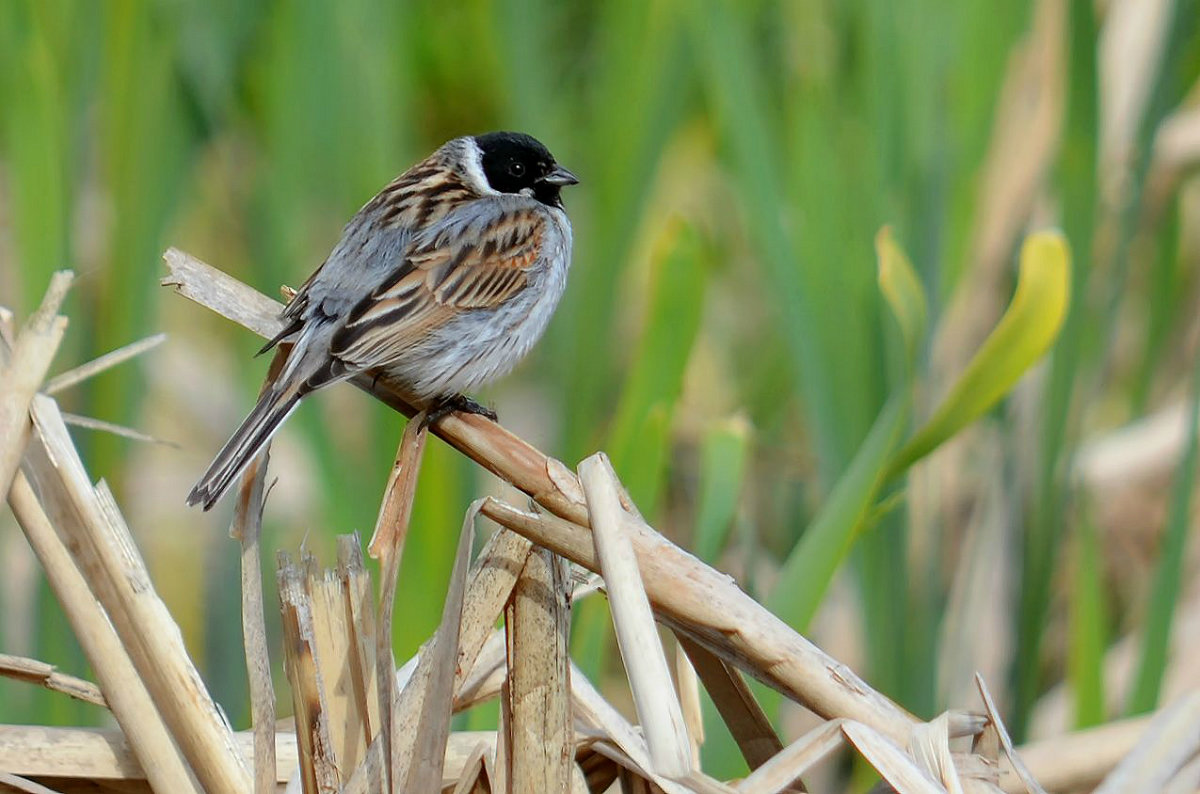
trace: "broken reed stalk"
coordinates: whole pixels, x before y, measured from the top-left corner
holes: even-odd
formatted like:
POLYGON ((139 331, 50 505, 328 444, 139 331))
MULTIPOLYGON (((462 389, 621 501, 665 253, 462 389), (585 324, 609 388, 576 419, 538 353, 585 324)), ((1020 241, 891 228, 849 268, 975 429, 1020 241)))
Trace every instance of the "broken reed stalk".
POLYGON ((507 674, 502 692, 502 705, 508 728, 505 738, 508 751, 508 790, 565 794, 570 788, 574 756, 574 731, 570 702, 569 638, 570 618, 569 576, 563 560, 546 549, 537 549, 529 554, 505 611, 507 674))
MULTIPOLYGON (((468 676, 477 666, 477 659, 503 610, 531 548, 530 542, 519 535, 502 529, 491 536, 474 564, 461 611, 462 619, 458 627, 457 660, 453 665, 447 663, 455 672, 454 689, 456 701, 469 682, 468 676)), ((366 760, 354 774, 343 790, 343 794, 358 794, 379 791, 384 755, 382 731, 372 743, 366 760)), ((432 664, 429 660, 435 649, 432 641, 423 646, 411 664, 416 668, 404 686, 405 699, 411 710, 424 702, 429 673, 421 671, 423 659, 426 667, 432 664)))
MULTIPOLYGON (((1007 758, 1013 770, 1028 794, 1045 794, 1044 790, 1016 752, 1011 738, 982 676, 976 672, 975 682, 983 702, 988 720, 985 733, 993 735, 1001 750, 1007 758)), ((998 754, 993 751, 990 756, 998 761, 998 754)))
MULTIPOLYGON (((735 665, 829 720, 844 715, 868 724, 904 745, 915 719, 742 592, 730 579, 664 539, 649 526, 627 515, 623 522, 630 532, 650 597, 660 617, 735 665)), ((432 431, 455 448, 533 498, 555 517, 535 516, 485 503, 484 514, 592 570, 597 570, 585 501, 577 478, 562 462, 552 459, 485 417, 454 413, 433 424, 432 431), (507 525, 497 514, 512 520, 507 525)), ((162 284, 268 338, 278 331, 282 305, 174 247, 163 254, 170 272, 162 284)), ((407 416, 416 412, 387 376, 370 373, 353 378, 352 382, 407 416)))
POLYGON ((178 628, 156 592, 128 530, 104 484, 92 487, 52 397, 36 396, 30 408, 35 426, 23 463, 28 477, 37 484, 39 500, 55 526, 68 537, 91 589, 104 608, 129 656, 174 738, 203 787, 210 792, 244 792, 252 789, 250 778, 234 750, 231 731, 217 709, 186 652, 178 628))
POLYGON ((300 761, 300 779, 305 793, 335 794, 338 790, 340 776, 333 734, 334 728, 330 705, 331 687, 322 675, 322 658, 326 658, 326 666, 332 668, 338 660, 322 652, 319 635, 330 636, 331 631, 321 631, 317 628, 338 619, 338 614, 328 614, 324 600, 313 595, 320 587, 315 561, 304 551, 298 564, 285 553, 280 551, 277 558, 277 581, 281 607, 287 677, 291 686, 293 709, 300 761))
POLYGON ((286 669, 293 696, 298 741, 301 748, 300 778, 305 791, 336 792, 362 765, 379 730, 381 707, 375 668, 375 633, 373 598, 357 535, 339 536, 337 568, 320 570, 313 555, 304 552, 298 565, 281 553, 277 573, 280 585, 286 669))
POLYGON ((8 502, 41 565, 49 583, 105 695, 108 705, 155 790, 201 793, 201 789, 175 744, 156 706, 105 613, 41 505, 24 475, 19 472, 8 495, 8 502))
POLYGON ((406 425, 388 481, 374 532, 368 546, 370 555, 379 560, 381 581, 378 612, 380 624, 376 637, 376 653, 375 668, 383 704, 380 714, 385 764, 383 768, 385 790, 395 782, 397 755, 400 740, 396 733, 398 699, 396 695, 393 671, 396 667, 392 648, 394 604, 401 560, 408 530, 427 433, 423 413, 406 425))
MULTIPOLYGON (((76 560, 90 551, 73 536, 70 549, 47 514, 59 502, 45 493, 35 493, 26 474, 16 470, 24 456, 29 475, 43 489, 53 485, 59 474, 57 470, 36 469, 28 461, 33 447, 44 449, 39 433, 34 433, 34 408, 41 404, 41 412, 52 422, 57 408, 50 398, 35 397, 67 325, 67 319, 56 314, 73 279, 67 271, 56 273, 38 311, 31 317, 22 333, 13 340, 10 326, 11 316, 5 313, 0 324, 0 362, 4 362, 0 400, 0 485, 42 568, 92 668, 99 679, 108 704, 121 727, 136 743, 138 756, 154 784, 167 791, 201 791, 132 660, 76 560)), ((66 449, 57 450, 64 465, 80 464, 68 437, 66 449)), ((95 498, 85 478, 88 494, 95 498)))
POLYGON ((41 391, 48 396, 52 396, 146 352, 163 343, 167 338, 166 333, 158 333, 119 348, 53 377, 47 381, 41 391))
POLYGON ((412 791, 436 791, 441 784, 443 765, 443 749, 449 734, 450 716, 448 705, 452 702, 455 673, 454 661, 458 658, 459 642, 477 507, 473 504, 464 519, 441 620, 433 637, 421 650, 421 654, 412 678, 396 698, 398 719, 393 725, 393 759, 395 763, 392 792, 396 794, 412 791))
POLYGON ((679 632, 676 638, 732 735, 751 770, 756 769, 782 750, 783 746, 768 718, 740 674, 728 664, 686 635, 679 632))
POLYGON ((349 681, 342 698, 345 703, 344 729, 348 735, 338 741, 342 779, 347 779, 366 757, 372 737, 379 731, 381 708, 376 665, 376 632, 374 598, 370 576, 365 566, 360 537, 357 533, 337 537, 337 578, 341 586, 343 619, 346 630, 344 655, 349 681))
POLYGON ((255 794, 271 794, 275 788, 275 698, 266 630, 262 580, 260 541, 270 444, 251 462, 239 489, 230 535, 240 544, 242 628, 255 741, 254 766, 255 794))
POLYGON ((103 694, 97 686, 88 681, 61 672, 53 665, 34 659, 6 654, 0 654, 0 676, 38 684, 48 690, 58 692, 80 701, 107 709, 107 703, 103 694))
POLYGON ((679 702, 677 698, 632 544, 621 526, 624 511, 616 484, 617 480, 602 452, 579 463, 579 474, 587 502, 596 553, 602 569, 619 648, 629 679, 640 724, 643 728, 653 766, 662 774, 673 779, 684 778, 692 768, 690 746, 679 702))
POLYGON ((7 341, 0 341, 0 383, 6 384, 0 391, 0 493, 7 494, 28 442, 31 428, 30 403, 42 385, 68 324, 67 318, 57 313, 73 280, 71 271, 61 271, 54 274, 38 309, 31 315, 10 349, 7 341))

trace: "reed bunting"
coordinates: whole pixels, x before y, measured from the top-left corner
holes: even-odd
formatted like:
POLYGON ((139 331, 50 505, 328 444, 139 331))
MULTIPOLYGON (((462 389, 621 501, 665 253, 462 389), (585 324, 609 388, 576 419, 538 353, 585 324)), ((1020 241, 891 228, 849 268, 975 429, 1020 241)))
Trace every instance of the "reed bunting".
POLYGON ((541 336, 563 292, 571 255, 572 231, 560 197, 561 188, 579 182, 538 140, 522 133, 498 132, 452 140, 399 176, 358 211, 321 267, 306 281, 281 313, 285 326, 260 352, 282 343, 293 345, 284 367, 190 493, 187 502, 210 510, 307 393, 368 370, 384 373, 404 387, 416 404, 437 412, 449 409, 488 413, 462 394, 509 372, 541 336))

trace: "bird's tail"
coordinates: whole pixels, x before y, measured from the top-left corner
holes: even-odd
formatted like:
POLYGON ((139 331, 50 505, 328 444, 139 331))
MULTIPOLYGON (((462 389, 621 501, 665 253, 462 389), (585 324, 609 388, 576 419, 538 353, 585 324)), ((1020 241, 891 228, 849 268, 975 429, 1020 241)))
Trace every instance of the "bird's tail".
POLYGON ((256 405, 220 451, 187 497, 187 504, 192 505, 201 504, 205 511, 209 510, 222 496, 250 462, 267 443, 296 406, 302 394, 297 388, 268 388, 260 397, 256 405))

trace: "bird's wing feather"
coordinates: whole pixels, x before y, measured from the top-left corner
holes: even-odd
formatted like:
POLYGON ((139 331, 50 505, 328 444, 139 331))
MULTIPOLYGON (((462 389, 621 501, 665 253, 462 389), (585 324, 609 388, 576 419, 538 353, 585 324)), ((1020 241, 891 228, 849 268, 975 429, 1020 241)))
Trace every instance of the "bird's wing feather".
POLYGON ((523 202, 487 200, 473 202, 448 214, 444 220, 415 235, 403 254, 403 262, 369 296, 354 306, 332 341, 331 355, 355 368, 368 368, 385 364, 463 310, 496 308, 520 292, 528 283, 531 268, 536 265, 546 230, 545 214, 523 202))

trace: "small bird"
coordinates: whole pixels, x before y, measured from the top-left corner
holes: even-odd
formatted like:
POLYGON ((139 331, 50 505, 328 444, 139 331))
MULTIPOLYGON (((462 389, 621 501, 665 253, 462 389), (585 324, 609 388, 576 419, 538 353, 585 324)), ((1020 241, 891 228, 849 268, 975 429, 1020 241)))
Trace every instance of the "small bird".
POLYGON ((393 180, 355 214, 321 267, 304 283, 280 314, 285 327, 259 351, 263 353, 280 343, 293 345, 285 366, 188 495, 187 502, 210 510, 307 393, 366 371, 377 371, 400 383, 415 403, 438 415, 453 409, 495 416, 462 394, 509 372, 542 335, 563 292, 571 257, 572 231, 559 194, 562 187, 579 183, 575 175, 559 164, 543 144, 529 135, 509 131, 455 138, 393 180))

